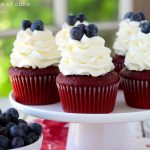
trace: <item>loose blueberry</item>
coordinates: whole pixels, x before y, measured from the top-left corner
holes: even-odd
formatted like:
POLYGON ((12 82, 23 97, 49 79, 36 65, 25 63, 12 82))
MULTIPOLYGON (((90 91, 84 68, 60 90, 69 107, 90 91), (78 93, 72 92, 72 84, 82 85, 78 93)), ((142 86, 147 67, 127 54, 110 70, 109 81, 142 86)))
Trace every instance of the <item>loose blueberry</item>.
POLYGON ((26 134, 28 131, 28 124, 26 123, 19 123, 18 126, 22 129, 23 129, 26 134))
POLYGON ((90 24, 86 26, 85 31, 86 36, 90 38, 98 35, 98 29, 96 25, 94 24, 90 24))
POLYGON ((0 147, 2 147, 6 149, 8 148, 9 144, 9 140, 6 136, 2 135, 0 135, 0 147))
POLYGON ((23 129, 17 126, 12 126, 14 127, 11 127, 9 132, 10 132, 11 137, 24 137, 25 135, 25 133, 23 129))
POLYGON ((16 126, 16 124, 12 122, 9 122, 6 126, 9 131, 11 127, 16 126))
POLYGON ((11 148, 16 148, 23 147, 24 146, 24 142, 22 138, 20 137, 16 137, 12 139, 11 144, 11 148))
POLYGON ((0 110, 0 114, 2 114, 1 108, 0 110))
POLYGON ((70 31, 70 35, 72 39, 80 41, 84 34, 84 33, 80 27, 73 27, 70 31))
POLYGON ((42 21, 40 20, 36 20, 33 24, 32 22, 31 29, 33 31, 35 30, 42 31, 44 30, 44 25, 42 21))
POLYGON ((6 125, 9 121, 10 123, 10 119, 11 119, 9 115, 10 114, 5 113, 1 113, 3 114, 0 114, 0 122, 2 125, 6 125))
POLYGON ((85 21, 86 19, 85 15, 82 13, 81 13, 77 16, 77 20, 79 20, 81 22, 85 21))
POLYGON ((33 143, 34 142, 32 138, 33 137, 28 136, 24 138, 23 137, 24 143, 25 145, 29 145, 33 143))
POLYGON ((130 18, 133 14, 133 12, 127 12, 124 17, 124 19, 130 18))
POLYGON ((150 23, 148 22, 144 22, 140 24, 141 30, 141 32, 146 33, 144 34, 150 33, 150 23))
POLYGON ((39 138, 38 134, 37 136, 36 133, 32 132, 31 131, 28 135, 28 138, 32 139, 32 142, 34 142, 38 140, 39 138))
POLYGON ((31 28, 31 21, 29 20, 23 20, 21 25, 23 30, 25 30, 29 28, 31 28))
POLYGON ((79 24, 75 27, 77 27, 81 28, 84 33, 85 31, 85 27, 87 27, 83 24, 79 24))
POLYGON ((2 147, 0 147, 0 150, 7 150, 2 147))
POLYGON ((0 135, 2 135, 7 136, 8 132, 8 129, 5 127, 1 127, 0 130, 0 135))
POLYGON ((9 116, 10 115, 12 121, 14 121, 18 119, 19 118, 19 114, 17 110, 13 108, 9 108, 6 112, 9 116))
POLYGON ((75 15, 69 14, 71 15, 68 15, 67 19, 67 23, 72 26, 76 23, 77 19, 75 15))
POLYGON ((130 16, 130 20, 133 21, 141 21, 141 18, 139 14, 134 14, 134 13, 130 16))
POLYGON ((40 124, 36 123, 32 123, 28 125, 30 126, 29 127, 30 131, 34 132, 38 135, 41 135, 42 133, 42 126, 40 124))
POLYGON ((26 121, 22 119, 18 119, 16 122, 17 126, 19 123, 26 123, 27 125, 27 122, 26 121))
POLYGON ((139 12, 139 15, 141 20, 145 20, 146 18, 143 12, 139 12))

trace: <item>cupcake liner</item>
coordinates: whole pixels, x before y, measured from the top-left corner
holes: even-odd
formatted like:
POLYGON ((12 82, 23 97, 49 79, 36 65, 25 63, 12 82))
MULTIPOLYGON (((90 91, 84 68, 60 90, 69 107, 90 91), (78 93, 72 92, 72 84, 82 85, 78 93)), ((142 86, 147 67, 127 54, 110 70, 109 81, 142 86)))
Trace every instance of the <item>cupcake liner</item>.
POLYGON ((125 99, 127 105, 135 108, 148 109, 150 109, 150 81, 138 80, 133 80, 125 78, 122 78, 122 83, 125 99))
POLYGON ((56 75, 49 75, 47 76, 10 76, 10 78, 13 90, 15 100, 20 103, 28 105, 42 105, 51 104, 55 103, 59 101, 59 96, 55 80, 56 80, 56 75))
POLYGON ((88 86, 78 86, 64 85, 57 83, 57 85, 62 104, 64 111, 74 113, 109 113, 113 111, 115 104, 118 86, 119 83, 116 83, 112 85, 107 86, 91 87, 93 86, 86 87, 88 86))

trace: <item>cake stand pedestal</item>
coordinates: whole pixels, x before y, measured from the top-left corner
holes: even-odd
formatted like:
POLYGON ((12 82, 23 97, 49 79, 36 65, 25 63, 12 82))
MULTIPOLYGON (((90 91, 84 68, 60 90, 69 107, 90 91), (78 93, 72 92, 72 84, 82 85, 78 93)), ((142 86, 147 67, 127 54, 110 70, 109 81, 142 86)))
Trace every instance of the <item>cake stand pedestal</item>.
POLYGON ((136 150, 133 145, 130 124, 129 122, 147 120, 145 119, 150 119, 150 110, 137 109, 126 106, 125 102, 124 101, 124 97, 122 91, 119 91, 117 97, 117 102, 115 108, 113 112, 108 114, 85 114, 71 113, 67 113, 63 111, 60 103, 50 105, 32 106, 23 105, 15 101, 13 97, 13 93, 11 92, 9 96, 10 101, 13 106, 19 110, 30 115, 46 119, 65 122, 70 122, 69 126, 69 130, 66 150, 136 150))

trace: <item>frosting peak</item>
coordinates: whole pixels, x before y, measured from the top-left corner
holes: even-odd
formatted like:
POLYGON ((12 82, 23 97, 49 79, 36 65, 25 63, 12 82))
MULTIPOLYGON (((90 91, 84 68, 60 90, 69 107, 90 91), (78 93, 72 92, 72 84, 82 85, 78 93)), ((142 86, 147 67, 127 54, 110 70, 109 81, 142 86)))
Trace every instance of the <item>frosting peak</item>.
POLYGON ((37 68, 45 68, 51 65, 55 65, 59 63, 60 55, 60 54, 56 45, 55 42, 54 38, 50 30, 39 31, 35 30, 32 32, 30 28, 29 28, 25 30, 20 30, 17 35, 16 39, 14 43, 14 47, 12 51, 13 51, 11 55, 10 55, 12 66, 17 67, 21 67, 30 68, 28 67, 37 68))
POLYGON ((90 38, 86 37, 88 36, 83 35, 82 39, 80 41, 74 40, 70 38, 69 39, 67 43, 65 48, 62 51, 62 58, 60 62, 59 68, 61 72, 65 75, 91 75, 95 77, 98 76, 106 74, 108 72, 109 72, 114 69, 114 66, 112 62, 112 58, 110 56, 111 50, 108 48, 107 48, 104 46, 105 42, 101 37, 97 36, 90 38))
POLYGON ((125 56, 129 48, 130 43, 132 36, 137 35, 138 31, 138 28, 140 24, 140 22, 136 21, 130 21, 130 19, 126 19, 122 21, 121 21, 119 25, 119 31, 116 33, 117 37, 114 43, 113 47, 115 51, 116 54, 119 55, 125 56))

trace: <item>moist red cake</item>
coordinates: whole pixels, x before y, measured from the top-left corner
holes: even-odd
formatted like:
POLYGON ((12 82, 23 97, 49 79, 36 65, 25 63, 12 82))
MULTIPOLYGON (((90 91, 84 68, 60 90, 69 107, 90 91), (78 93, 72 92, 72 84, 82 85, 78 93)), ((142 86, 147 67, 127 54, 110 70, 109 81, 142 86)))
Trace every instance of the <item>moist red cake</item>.
POLYGON ((22 103, 28 105, 42 105, 55 103, 59 101, 59 96, 55 80, 57 75, 59 74, 59 68, 56 66, 51 66, 46 68, 40 69, 36 68, 36 69, 29 68, 25 68, 11 67, 9 70, 9 74, 13 90, 14 97, 17 102, 22 103))
POLYGON ((150 109, 150 70, 138 71, 133 71, 129 70, 125 67, 120 73, 122 80, 122 86, 125 98, 127 105, 132 107, 146 109, 150 109))
POLYGON ((101 76, 96 77, 84 75, 71 75, 65 76, 61 73, 59 73, 58 77, 57 75, 56 82, 61 100, 64 111, 68 112, 77 113, 109 113, 113 111, 115 103, 120 77, 119 76, 116 72, 113 71, 101 76))

